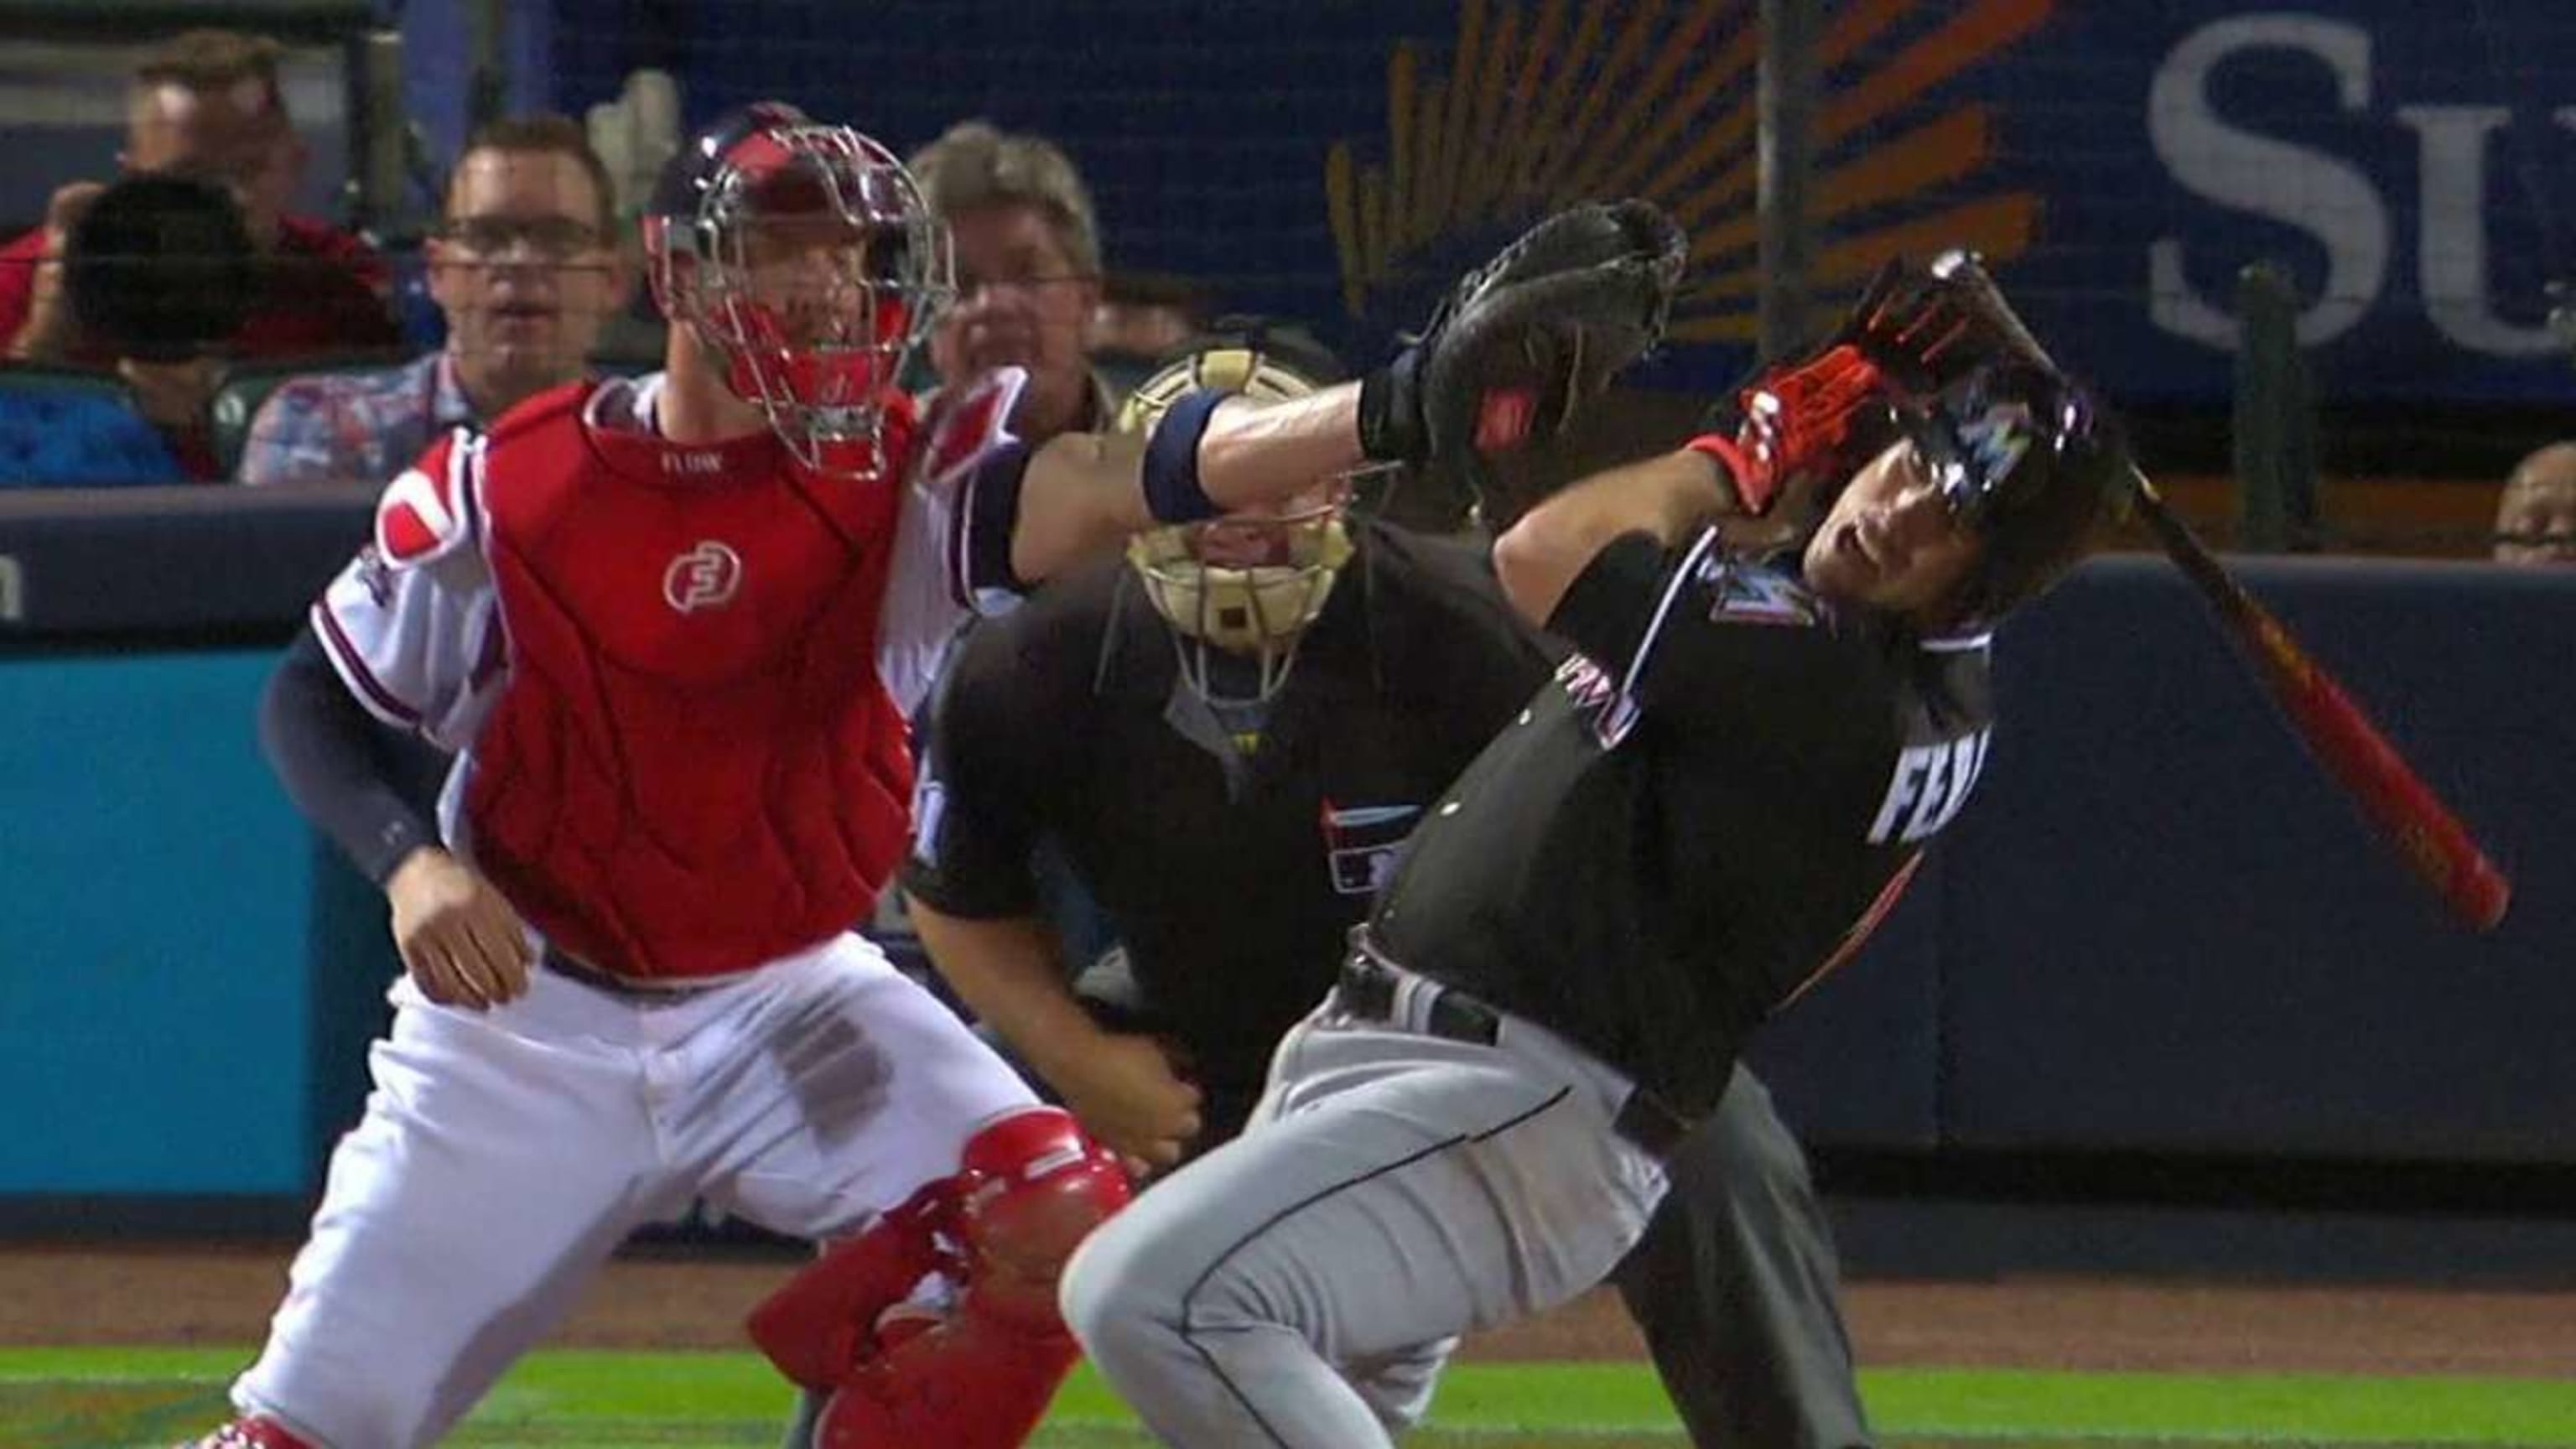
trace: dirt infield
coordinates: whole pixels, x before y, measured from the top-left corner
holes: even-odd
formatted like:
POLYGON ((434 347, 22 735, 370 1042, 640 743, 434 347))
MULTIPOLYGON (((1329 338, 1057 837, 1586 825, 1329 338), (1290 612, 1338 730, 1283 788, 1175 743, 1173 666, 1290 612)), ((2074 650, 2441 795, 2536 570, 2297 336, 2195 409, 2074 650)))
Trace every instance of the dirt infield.
MULTIPOLYGON (((2110 1282, 2034 1278, 1975 1283, 1855 1282, 1846 1305, 1863 1365, 1994 1366, 2120 1370, 2425 1373, 2576 1377, 2576 1292, 2525 1293, 2110 1282)), ((256 1343, 283 1286, 288 1247, 27 1248, 0 1251, 0 1345, 152 1344, 177 1346, 256 1343)), ((561 1346, 674 1349, 739 1347, 742 1314, 789 1266, 775 1261, 653 1259, 616 1263, 555 1340, 561 1346)), ((1597 1294, 1535 1322, 1481 1337, 1469 1349, 1478 1358, 1553 1359, 1635 1355, 1639 1344, 1614 1298, 1597 1294)))

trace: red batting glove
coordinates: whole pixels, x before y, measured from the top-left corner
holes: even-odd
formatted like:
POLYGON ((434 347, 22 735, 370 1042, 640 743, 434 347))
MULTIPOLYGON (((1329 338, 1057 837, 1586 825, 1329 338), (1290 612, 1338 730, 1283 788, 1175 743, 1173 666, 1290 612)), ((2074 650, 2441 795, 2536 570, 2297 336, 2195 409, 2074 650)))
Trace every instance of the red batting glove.
POLYGON ((1737 395, 1742 418, 1732 439, 1714 433, 1693 439, 1685 446, 1720 460, 1732 476, 1736 492, 1748 515, 1765 515, 1794 480, 1830 475, 1851 462, 1843 455, 1855 420, 1870 403, 1884 401, 1890 392, 1883 371, 1851 343, 1841 343, 1805 361, 1769 371, 1737 395))

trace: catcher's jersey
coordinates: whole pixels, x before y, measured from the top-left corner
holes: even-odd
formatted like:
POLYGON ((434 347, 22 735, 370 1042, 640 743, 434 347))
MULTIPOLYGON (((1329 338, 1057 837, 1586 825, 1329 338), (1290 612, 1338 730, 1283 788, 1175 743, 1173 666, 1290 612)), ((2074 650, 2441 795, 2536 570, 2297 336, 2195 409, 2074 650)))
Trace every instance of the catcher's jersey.
POLYGON ((314 610, 314 628, 342 681, 375 715, 459 754, 440 807, 448 845, 482 864, 535 926, 603 968, 633 976, 725 975, 831 935, 861 918, 902 848, 911 773, 903 719, 920 700, 974 591, 960 537, 989 471, 1025 465, 1002 425, 1021 380, 1014 370, 959 398, 922 431, 906 409, 889 414, 887 465, 878 481, 812 476, 767 434, 688 448, 661 441, 653 421, 660 379, 610 382, 531 398, 484 438, 456 433, 390 485, 378 508, 375 542, 328 587, 314 610))
POLYGON ((1276 1040, 1330 988, 1351 926, 1361 921, 1424 810, 1548 674, 1553 658, 1504 603, 1477 549, 1354 522, 1354 553, 1310 630, 1252 754, 1241 756, 1202 700, 1181 685, 1173 635, 1123 560, 1053 583, 1014 615, 976 625, 960 648, 931 717, 907 892, 948 915, 980 919, 1037 917, 1041 906, 1029 856, 1041 839, 1053 839, 1126 945, 1146 1009, 1187 1047, 1198 1079, 1217 1091, 1257 1091, 1276 1040))
POLYGON ((1549 625, 1584 651, 1570 658, 1430 812, 1373 919, 1374 934, 1395 960, 1563 1031, 1694 1115, 1713 1110, 1746 1032, 1851 952, 1901 890, 1923 847, 1966 803, 1985 761, 1990 724, 1986 637, 1921 640, 1869 611, 1838 611, 1809 592, 1790 568, 1727 555, 1712 530, 1674 555, 1638 534, 1613 542, 1572 586, 1549 625))

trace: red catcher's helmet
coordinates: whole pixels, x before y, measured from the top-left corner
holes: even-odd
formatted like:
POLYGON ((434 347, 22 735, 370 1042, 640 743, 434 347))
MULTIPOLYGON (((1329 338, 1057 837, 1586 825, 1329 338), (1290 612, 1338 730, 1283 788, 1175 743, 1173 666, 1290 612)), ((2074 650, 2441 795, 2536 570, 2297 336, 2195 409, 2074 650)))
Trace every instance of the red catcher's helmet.
POLYGON ((948 240, 909 173, 889 149, 848 127, 816 124, 792 105, 765 101, 728 115, 694 135, 664 167, 642 225, 654 298, 675 325, 686 325, 725 359, 725 383, 740 397, 758 404, 789 449, 810 468, 872 475, 880 470, 884 406, 909 358, 954 290, 948 240))

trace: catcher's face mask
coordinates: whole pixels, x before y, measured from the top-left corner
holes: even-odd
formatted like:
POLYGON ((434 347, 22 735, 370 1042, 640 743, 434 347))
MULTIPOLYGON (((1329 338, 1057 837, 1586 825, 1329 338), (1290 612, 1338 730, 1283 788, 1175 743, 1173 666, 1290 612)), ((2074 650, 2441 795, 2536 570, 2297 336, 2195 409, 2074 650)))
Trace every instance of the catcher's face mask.
MULTIPOLYGON (((1282 505, 1141 532, 1131 542, 1127 554, 1153 607, 1172 626, 1186 685, 1210 703, 1264 703, 1285 686, 1299 639, 1321 613, 1352 548, 1344 521, 1350 489, 1348 477, 1334 477, 1282 505), (1219 687, 1211 650, 1247 659, 1258 667, 1251 695, 1229 694, 1219 687)), ((1317 383, 1250 346, 1220 346, 1199 351, 1157 372, 1140 385, 1120 413, 1120 431, 1146 433, 1180 397, 1203 388, 1236 393, 1269 403, 1316 392, 1317 383)))
POLYGON ((907 170, 878 143, 846 127, 797 124, 755 129, 727 148, 686 224, 664 224, 654 256, 657 290, 673 319, 691 326, 725 358, 727 386, 757 405, 799 461, 826 472, 878 473, 884 400, 952 290, 946 241, 907 170))

